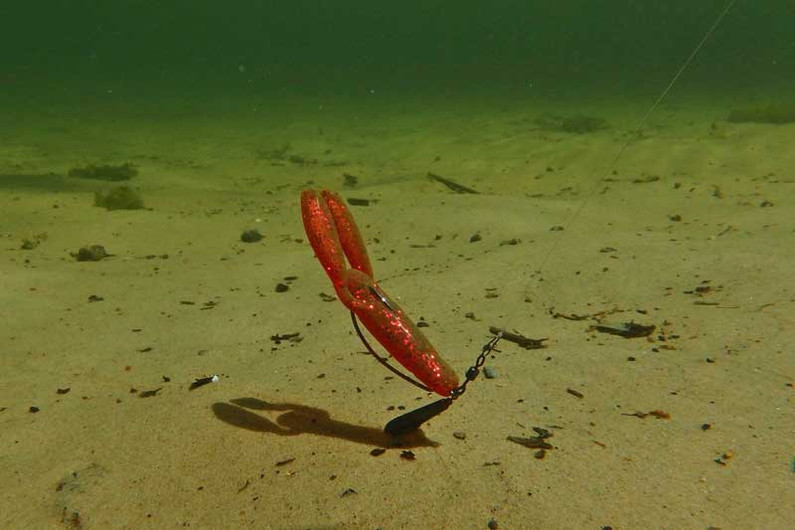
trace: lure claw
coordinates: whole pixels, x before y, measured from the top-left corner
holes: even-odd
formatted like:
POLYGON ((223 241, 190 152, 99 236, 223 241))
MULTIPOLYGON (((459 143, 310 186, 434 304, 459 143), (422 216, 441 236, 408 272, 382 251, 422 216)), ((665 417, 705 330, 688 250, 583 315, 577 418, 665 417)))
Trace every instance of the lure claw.
POLYGON ((390 297, 377 285, 363 239, 351 214, 341 197, 336 193, 328 190, 318 191, 308 189, 302 191, 301 200, 303 222, 309 241, 324 269, 328 275, 340 300, 361 321, 364 326, 395 359, 426 386, 441 396, 448 397, 458 385, 458 376, 442 358, 416 325, 390 297))

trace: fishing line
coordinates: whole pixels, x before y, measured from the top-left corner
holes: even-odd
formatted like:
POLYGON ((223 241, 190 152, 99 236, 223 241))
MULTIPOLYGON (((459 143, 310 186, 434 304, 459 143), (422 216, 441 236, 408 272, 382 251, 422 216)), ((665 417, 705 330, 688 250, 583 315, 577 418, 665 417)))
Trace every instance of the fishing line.
MULTIPOLYGON (((317 258, 329 277, 341 302, 349 309, 355 331, 368 352, 380 363, 398 376, 425 391, 438 393, 442 399, 400 415, 387 423, 384 429, 387 434, 399 436, 413 432, 426 422, 447 410, 453 402, 465 393, 468 384, 477 378, 488 356, 495 351, 501 339, 511 340, 510 334, 499 330, 482 348, 475 361, 466 372, 464 381, 460 384, 457 374, 439 355, 420 330, 389 296, 378 287, 363 239, 350 212, 339 195, 328 190, 304 189, 301 194, 301 211, 306 233, 317 258), (411 378, 389 364, 389 357, 384 357, 375 352, 362 332, 358 320, 394 359, 416 377, 411 378)), ((584 199, 577 207, 566 223, 570 225, 575 222, 594 195, 599 184, 605 179, 652 114, 666 98, 679 79, 717 28, 736 0, 730 0, 661 93, 636 125, 584 199)), ((545 268, 550 258, 562 239, 558 237, 553 243, 540 265, 538 273, 545 268)))
MULTIPOLYGON (((705 45, 733 5, 736 0, 729 0, 712 24, 703 35, 701 39, 675 73, 667 85, 637 123, 604 170, 601 176, 593 185, 583 201, 579 204, 567 221, 565 226, 570 226, 576 221, 595 194, 598 187, 615 167, 623 154, 639 134, 649 118, 665 99, 681 77, 705 45)), ((455 399, 464 393, 468 383, 476 379, 488 355, 496 349, 497 343, 505 336, 501 330, 484 346, 475 363, 467 371, 465 381, 448 396, 394 418, 385 425, 384 432, 393 435, 403 435, 414 431, 426 422, 447 410, 455 399)), ((379 362, 411 383, 423 389, 422 385, 401 374, 374 352, 367 342, 357 324, 355 315, 352 315, 354 326, 358 335, 369 351, 379 362)), ((562 235, 554 241, 536 273, 540 274, 546 266, 562 239, 562 235)))
MULTIPOLYGON (((565 222, 563 226, 572 226, 577 220, 596 193, 599 186, 615 168, 626 150, 639 135, 649 118, 667 97, 680 78, 697 56, 733 6, 737 0, 729 0, 711 25, 706 31, 699 42, 692 50, 690 54, 675 73, 667 85, 637 123, 602 173, 599 179, 593 184, 583 200, 565 222)), ((536 272, 538 274, 545 269, 547 264, 565 236, 565 232, 561 232, 561 236, 554 240, 549 250, 545 255, 536 272)))

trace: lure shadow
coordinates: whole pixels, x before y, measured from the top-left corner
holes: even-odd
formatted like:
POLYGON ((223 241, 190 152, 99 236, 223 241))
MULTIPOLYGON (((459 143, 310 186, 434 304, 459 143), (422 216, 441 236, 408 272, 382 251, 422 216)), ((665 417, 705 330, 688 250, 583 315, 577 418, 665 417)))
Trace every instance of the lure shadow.
POLYGON ((332 419, 326 410, 293 403, 273 403, 254 398, 234 398, 228 402, 217 402, 212 405, 212 410, 216 417, 225 423, 248 430, 284 436, 293 436, 305 434, 331 437, 371 446, 408 448, 415 447, 437 447, 438 443, 431 441, 420 431, 401 436, 388 435, 380 429, 356 425, 332 419), (272 413, 267 415, 261 415, 253 411, 272 413))

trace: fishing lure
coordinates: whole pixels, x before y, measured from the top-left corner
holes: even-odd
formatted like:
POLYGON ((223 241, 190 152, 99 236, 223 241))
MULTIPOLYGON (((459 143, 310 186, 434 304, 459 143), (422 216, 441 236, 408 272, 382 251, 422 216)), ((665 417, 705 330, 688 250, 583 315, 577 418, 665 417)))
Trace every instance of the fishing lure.
POLYGON ((426 387, 441 396, 448 397, 459 385, 457 374, 441 357, 430 342, 417 326, 391 297, 376 283, 370 261, 362 237, 350 212, 338 194, 329 190, 317 191, 309 189, 301 193, 302 215, 305 229, 311 245, 329 277, 340 300, 391 355, 426 387))
MULTIPOLYGON (((377 285, 364 242, 353 218, 340 196, 332 191, 302 190, 301 199, 303 223, 312 247, 331 280, 338 297, 351 312, 354 328, 366 348, 379 362, 399 376, 422 389, 435 392, 444 398, 398 417, 389 422, 384 429, 389 434, 402 434, 414 430, 426 421, 446 410, 452 402, 464 393, 468 384, 476 378, 487 357, 496 347, 504 333, 500 331, 483 346, 475 362, 466 372, 464 382, 459 385, 457 375, 439 355, 421 331, 392 299, 377 285), (359 328, 357 318, 394 358, 422 382, 417 382, 393 367, 373 350, 359 328)), ((638 137, 649 116, 658 108, 737 0, 729 0, 692 51, 619 149, 605 170, 604 177, 613 169, 634 138, 638 137)), ((591 191, 581 203, 569 220, 569 224, 576 220, 603 181, 603 177, 595 182, 591 191)), ((544 268, 552 252, 542 259, 539 269, 544 268)))
POLYGON ((455 372, 442 358, 417 326, 391 297, 377 284, 365 245, 354 219, 341 197, 333 191, 305 189, 300 196, 303 222, 310 244, 332 283, 339 300, 350 310, 354 328, 368 352, 384 366, 400 377, 424 390, 437 393, 444 398, 392 419, 384 428, 386 433, 396 435, 405 434, 417 429, 420 425, 444 411, 465 392, 468 383, 476 378, 488 355, 495 349, 503 333, 498 333, 484 345, 473 366, 469 367, 461 384, 455 372), (393 357, 420 381, 413 379, 390 364, 387 358, 378 355, 370 345, 358 325, 359 320, 364 326, 393 357))

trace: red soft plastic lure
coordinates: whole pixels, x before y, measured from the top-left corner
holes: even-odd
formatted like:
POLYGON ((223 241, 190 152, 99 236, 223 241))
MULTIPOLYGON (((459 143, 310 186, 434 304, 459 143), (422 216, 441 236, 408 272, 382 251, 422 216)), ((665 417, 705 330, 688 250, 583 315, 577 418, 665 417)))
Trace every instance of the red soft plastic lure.
POLYGON ((353 217, 340 196, 332 191, 302 190, 301 199, 303 223, 312 248, 328 275, 340 300, 363 323, 365 327, 394 358, 431 390, 446 398, 460 385, 457 375, 438 353, 421 331, 403 311, 376 283, 365 245, 353 217))

